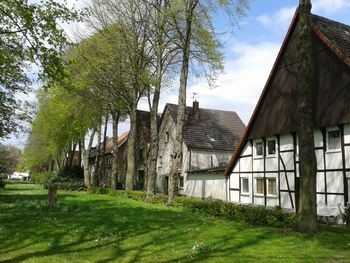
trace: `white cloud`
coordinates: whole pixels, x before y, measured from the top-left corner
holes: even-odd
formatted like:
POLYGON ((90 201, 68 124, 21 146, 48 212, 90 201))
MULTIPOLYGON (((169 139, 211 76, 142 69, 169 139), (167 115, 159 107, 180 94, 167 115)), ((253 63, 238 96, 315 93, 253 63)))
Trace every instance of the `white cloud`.
POLYGON ((287 27, 292 19, 296 9, 296 7, 284 7, 275 13, 271 15, 264 14, 259 16, 256 18, 264 27, 278 29, 282 27, 287 27))
MULTIPOLYGON (((260 43, 253 45, 241 42, 235 42, 232 47, 232 52, 236 57, 233 59, 228 59, 225 64, 225 73, 219 76, 217 80, 217 88, 210 88, 204 79, 197 79, 188 87, 187 94, 187 105, 192 105, 192 100, 193 92, 197 93, 197 100, 199 101, 200 107, 205 108, 236 111, 245 123, 247 123, 252 113, 271 70, 274 61, 275 61, 280 44, 271 42, 260 43)), ((173 103, 177 104, 177 92, 170 91, 162 94, 159 110, 161 113, 166 103, 173 103)), ((147 100, 142 100, 139 105, 139 109, 148 110, 147 100)))
POLYGON ((316 14, 322 12, 326 13, 327 14, 334 13, 340 11, 344 11, 344 9, 346 9, 350 8, 350 1, 348 0, 314 0, 313 3, 313 7, 312 12, 316 14))

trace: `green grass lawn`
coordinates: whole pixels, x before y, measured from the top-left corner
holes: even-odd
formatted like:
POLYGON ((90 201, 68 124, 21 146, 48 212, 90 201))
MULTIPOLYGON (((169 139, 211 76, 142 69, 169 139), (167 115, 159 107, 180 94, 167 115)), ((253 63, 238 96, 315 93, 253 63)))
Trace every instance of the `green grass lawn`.
POLYGON ((275 228, 255 227, 240 223, 197 215, 179 208, 169 208, 162 205, 147 204, 119 197, 91 194, 83 192, 70 192, 58 191, 58 209, 47 209, 47 191, 36 185, 26 184, 7 184, 5 189, 0 191, 0 262, 162 262, 350 262, 350 233, 349 229, 324 227, 320 234, 310 237, 275 228))

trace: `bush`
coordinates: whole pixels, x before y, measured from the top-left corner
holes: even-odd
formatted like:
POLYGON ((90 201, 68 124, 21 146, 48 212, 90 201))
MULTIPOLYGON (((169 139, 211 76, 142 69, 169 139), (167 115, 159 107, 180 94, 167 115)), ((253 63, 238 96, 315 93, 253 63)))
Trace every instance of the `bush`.
POLYGON ((44 186, 45 189, 47 189, 49 184, 53 184, 57 186, 57 189, 61 190, 70 191, 81 191, 86 190, 83 180, 74 179, 57 176, 52 176, 44 186))
POLYGON ((40 173, 33 173, 32 175, 32 179, 35 184, 41 184, 46 185, 48 183, 49 179, 53 177, 54 175, 53 173, 47 172, 42 172, 40 173))
MULTIPOLYGON (((229 202, 226 202, 219 200, 208 199, 204 200, 196 198, 190 198, 182 196, 179 196, 174 199, 173 204, 174 206, 183 208, 193 212, 227 219, 235 221, 248 223, 253 225, 278 227, 285 228, 291 228, 295 226, 296 220, 296 215, 293 213, 289 213, 284 211, 278 207, 272 209, 261 206, 257 206, 237 204, 229 202)), ((125 197, 125 193, 128 198, 139 201, 144 201, 146 196, 146 192, 140 191, 131 191, 127 192, 120 190, 109 190, 105 188, 95 188, 90 190, 90 192, 100 194, 109 194, 113 196, 125 197)), ((154 195, 149 200, 150 203, 156 203, 165 204, 168 197, 163 195, 154 195)))
POLYGON ((174 205, 182 207, 191 211, 214 216, 228 219, 236 221, 245 222, 254 225, 267 226, 291 228, 295 226, 296 220, 296 216, 294 213, 290 213, 284 212, 281 208, 277 207, 273 209, 269 209, 264 207, 247 205, 243 205, 226 202, 218 200, 204 200, 192 198, 182 197, 176 197, 174 200, 174 205))
POLYGON ((64 177, 74 179, 83 179, 84 177, 84 171, 82 167, 80 166, 68 166, 63 168, 56 174, 60 177, 64 177))
POLYGON ((90 188, 89 191, 90 193, 97 194, 107 194, 112 190, 106 189, 108 188, 98 187, 93 187, 95 188, 90 188))
POLYGON ((5 182, 0 176, 0 189, 6 188, 5 187, 5 182))

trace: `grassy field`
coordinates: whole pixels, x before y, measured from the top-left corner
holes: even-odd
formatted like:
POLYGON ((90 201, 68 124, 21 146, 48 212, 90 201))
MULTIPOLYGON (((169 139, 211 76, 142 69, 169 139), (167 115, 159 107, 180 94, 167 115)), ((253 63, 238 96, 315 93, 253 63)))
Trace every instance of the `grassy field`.
POLYGON ((279 229, 249 226, 244 224, 198 215, 176 208, 169 208, 162 205, 147 204, 119 197, 91 194, 83 192, 58 192, 58 209, 47 209, 47 191, 36 185, 24 184, 8 184, 4 190, 0 190, 0 262, 142 262, 350 262, 350 231, 346 229, 323 227, 320 234, 310 237, 279 229))

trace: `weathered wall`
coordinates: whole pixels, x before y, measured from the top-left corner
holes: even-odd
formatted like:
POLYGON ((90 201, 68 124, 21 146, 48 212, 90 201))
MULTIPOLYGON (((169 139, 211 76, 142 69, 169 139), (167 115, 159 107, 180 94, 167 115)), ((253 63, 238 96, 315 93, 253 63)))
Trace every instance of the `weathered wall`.
POLYGON ((226 200, 225 183, 225 178, 222 170, 217 172, 205 173, 189 173, 187 176, 187 182, 185 185, 184 194, 188 196, 200 198, 210 198, 217 199, 226 200))

